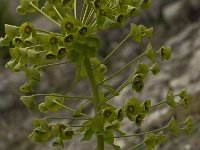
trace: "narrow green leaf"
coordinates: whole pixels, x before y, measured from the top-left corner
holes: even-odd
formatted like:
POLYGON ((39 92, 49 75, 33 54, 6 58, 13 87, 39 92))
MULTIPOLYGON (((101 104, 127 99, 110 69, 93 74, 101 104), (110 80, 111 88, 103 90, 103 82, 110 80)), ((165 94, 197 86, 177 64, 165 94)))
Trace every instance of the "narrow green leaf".
POLYGON ((80 140, 83 141, 90 141, 94 133, 95 132, 91 129, 93 128, 90 128, 86 130, 82 139, 80 140))

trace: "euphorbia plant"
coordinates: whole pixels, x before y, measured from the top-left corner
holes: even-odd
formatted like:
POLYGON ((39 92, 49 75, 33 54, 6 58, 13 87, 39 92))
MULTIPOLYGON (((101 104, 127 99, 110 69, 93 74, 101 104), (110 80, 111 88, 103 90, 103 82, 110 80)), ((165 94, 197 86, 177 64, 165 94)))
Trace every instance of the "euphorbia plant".
POLYGON ((176 123, 173 116, 167 125, 158 129, 137 134, 133 134, 123 133, 120 129, 120 124, 125 116, 131 121, 135 122, 135 126, 140 126, 143 122, 146 115, 154 108, 163 104, 167 104, 173 108, 178 104, 182 104, 187 109, 190 99, 187 93, 184 89, 175 95, 170 89, 162 102, 152 106, 150 98, 142 102, 135 97, 131 97, 126 100, 122 100, 125 104, 119 108, 108 103, 112 98, 120 95, 120 92, 127 86, 131 84, 133 92, 140 93, 143 89, 146 78, 151 71, 155 76, 159 73, 160 69, 156 61, 156 54, 163 61, 169 60, 171 55, 171 48, 163 45, 155 54, 150 41, 152 36, 153 28, 149 28, 143 25, 130 24, 130 32, 103 60, 99 60, 96 54, 97 50, 101 46, 97 34, 97 30, 102 31, 114 27, 120 28, 131 17, 137 15, 139 10, 148 8, 151 4, 151 0, 84 0, 81 13, 78 15, 77 6, 83 3, 75 0, 49 0, 43 1, 42 7, 38 6, 39 0, 20 0, 20 5, 16 8, 19 14, 24 15, 27 13, 33 13, 37 11, 55 23, 60 31, 59 33, 51 32, 35 28, 30 22, 24 22, 21 26, 5 25, 5 37, 0 39, 0 46, 10 46, 11 59, 5 66, 15 72, 23 71, 27 77, 27 81, 20 87, 20 91, 28 94, 19 98, 29 110, 36 110, 47 115, 48 112, 56 112, 62 109, 70 110, 74 115, 74 117, 64 116, 59 117, 47 116, 44 118, 37 118, 33 119, 33 123, 34 127, 33 131, 29 136, 34 142, 39 143, 46 141, 51 137, 55 139, 51 145, 64 147, 64 141, 71 139, 81 132, 84 132, 81 141, 90 141, 95 133, 96 137, 96 150, 104 150, 104 143, 112 145, 117 150, 121 148, 113 141, 116 138, 143 136, 145 140, 129 149, 133 149, 145 143, 148 150, 153 148, 164 140, 167 128, 174 134, 178 133, 180 128, 190 133, 192 122, 190 117, 181 123, 176 123), (91 97, 69 96, 56 93, 44 94, 33 93, 34 86, 40 81, 40 72, 46 67, 70 63, 74 64, 76 74, 75 78, 77 82, 83 78, 87 77, 90 83, 91 97), (143 42, 143 38, 149 40, 147 47, 138 57, 134 58, 127 64, 109 77, 104 78, 107 71, 106 63, 117 50, 129 40, 139 43, 143 42), (107 82, 122 73, 135 62, 137 62, 135 69, 129 77, 116 89, 111 85, 107 84, 107 82), (87 100, 83 103, 76 109, 71 108, 64 102, 69 99, 74 99, 87 100), (82 112, 82 108, 88 103, 92 103, 95 114, 91 116, 82 112), (81 125, 68 125, 59 121, 67 119, 83 121, 81 125), (150 67, 146 64, 141 62, 141 58, 148 58, 152 64, 150 67), (35 100, 39 97, 43 97, 43 101, 35 100), (105 89, 110 94, 105 96, 105 89), (51 120, 57 120, 57 123, 51 122, 51 120), (179 97, 179 99, 174 100, 175 97, 179 97))

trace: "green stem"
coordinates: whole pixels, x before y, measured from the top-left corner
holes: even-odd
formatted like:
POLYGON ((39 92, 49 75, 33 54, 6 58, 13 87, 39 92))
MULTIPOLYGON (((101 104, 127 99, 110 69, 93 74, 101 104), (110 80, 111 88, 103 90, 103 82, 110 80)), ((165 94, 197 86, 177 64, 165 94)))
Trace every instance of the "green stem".
POLYGON ((109 6, 111 1, 113 0, 109 0, 106 5, 107 6, 109 6))
POLYGON ((91 28, 94 28, 97 24, 96 20, 91 26, 91 28))
POLYGON ((86 26, 87 24, 94 12, 94 10, 90 9, 90 11, 85 22, 86 26))
POLYGON ((84 12, 86 7, 86 4, 85 1, 82 7, 80 18, 80 21, 82 21, 83 17, 84 14, 82 13, 84 12))
MULTIPOLYGON (((39 29, 35 28, 36 31, 48 34, 55 34, 57 36, 63 36, 61 34, 52 32, 39 29)), ((11 27, 14 28, 19 29, 21 27, 18 26, 6 24, 6 25, 11 27)), ((42 33, 37 33, 40 34, 42 33)))
MULTIPOLYGON (((71 108, 60 103, 55 100, 53 100, 53 102, 62 107, 70 111, 74 112, 75 110, 71 108)), ((82 113, 79 114, 86 117, 89 117, 90 119, 90 116, 86 114, 82 113)))
POLYGON ((53 22, 58 26, 60 27, 61 25, 50 17, 46 14, 44 12, 31 2, 29 4, 35 9, 43 15, 53 22))
POLYGON ((80 118, 66 117, 45 117, 45 119, 51 120, 55 119, 68 120, 91 120, 91 118, 80 118))
POLYGON ((130 83, 130 81, 135 74, 135 72, 133 72, 129 77, 129 78, 124 81, 118 88, 115 92, 115 93, 108 95, 107 99, 106 97, 105 100, 100 102, 100 106, 101 105, 108 101, 119 94, 124 88, 125 87, 130 83))
POLYGON ((49 64, 38 66, 37 69, 43 68, 44 67, 53 66, 65 64, 71 63, 73 61, 66 61, 68 62, 57 63, 49 64))
MULTIPOLYGON (((82 127, 89 127, 91 126, 87 126, 75 125, 68 125, 66 126, 73 127, 79 127, 77 128, 82 127)), ((56 126, 56 124, 51 124, 53 125, 49 125, 52 126, 56 126)))
POLYGON ((63 18, 57 9, 55 5, 53 5, 53 8, 54 10, 60 18, 62 21, 63 19, 63 18))
POLYGON ((151 109, 153 109, 161 105, 166 103, 165 99, 164 101, 159 102, 159 103, 152 106, 151 105, 151 109))
MULTIPOLYGON (((26 47, 27 49, 31 49, 31 48, 40 47, 44 46, 44 44, 41 45, 34 45, 34 46, 26 47)), ((40 51, 40 52, 44 52, 44 51, 40 51)), ((45 52, 46 52, 46 51, 45 52)))
POLYGON ((74 0, 74 15, 76 19, 77 17, 77 5, 76 0, 74 0))
POLYGON ((89 97, 85 97, 73 96, 67 96, 56 94, 35 94, 31 95, 34 97, 41 96, 52 96, 59 97, 63 97, 67 99, 84 99, 82 100, 86 99, 84 100, 88 99, 86 100, 91 100, 93 99, 89 97))
POLYGON ((92 91, 93 99, 94 108, 96 117, 97 117, 97 134, 96 133, 97 139, 97 145, 96 150, 104 150, 104 139, 103 135, 99 134, 98 133, 102 133, 103 131, 103 118, 102 113, 98 113, 101 111, 101 106, 99 105, 100 101, 99 96, 98 86, 95 80, 94 74, 92 69, 90 60, 91 59, 87 58, 86 57, 84 62, 88 76, 89 82, 90 82, 90 86, 92 91), (97 116, 98 114, 98 118, 97 116))
POLYGON ((141 142, 134 146, 128 149, 128 150, 132 150, 144 144, 144 141, 141 142))
POLYGON ((126 41, 127 43, 127 41, 130 37, 130 35, 126 36, 123 40, 123 41, 120 42, 108 55, 109 56, 105 56, 107 57, 102 61, 102 64, 106 62, 117 50, 123 46, 123 43, 124 45, 126 41))
POLYGON ((136 61, 137 61, 142 58, 142 57, 146 55, 145 53, 142 54, 139 56, 135 58, 122 68, 113 74, 111 74, 113 75, 104 80, 100 83, 98 84, 102 84, 111 79, 119 74, 123 71, 125 70, 132 64, 136 61))
POLYGON ((164 127, 157 129, 145 132, 136 134, 127 135, 117 136, 113 138, 125 138, 138 136, 142 136, 149 133, 156 132, 163 130, 167 128, 167 126, 164 126, 164 127))
POLYGON ((93 18, 88 26, 91 27, 95 24, 96 24, 96 20, 97 19, 93 18))
POLYGON ((82 21, 83 26, 84 25, 85 19, 88 9, 88 5, 87 5, 85 10, 84 13, 82 21))

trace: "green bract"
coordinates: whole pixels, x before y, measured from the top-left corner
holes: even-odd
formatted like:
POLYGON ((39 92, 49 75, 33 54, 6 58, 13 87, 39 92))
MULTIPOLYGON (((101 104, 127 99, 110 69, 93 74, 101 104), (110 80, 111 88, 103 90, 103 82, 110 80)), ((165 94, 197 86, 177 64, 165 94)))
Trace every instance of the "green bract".
POLYGON ((157 63, 155 63, 151 66, 150 70, 152 71, 153 75, 157 75, 160 71, 160 69, 157 63))
POLYGON ((190 134, 192 130, 193 126, 193 124, 191 116, 190 116, 188 117, 187 117, 184 123, 185 125, 184 129, 187 134, 190 134))
POLYGON ((18 13, 22 15, 23 15, 27 13, 32 13, 36 11, 30 4, 31 3, 32 3, 37 6, 38 6, 38 1, 40 0, 20 0, 20 4, 17 8, 18 13))
POLYGON ((35 100, 33 96, 21 96, 20 99, 28 109, 33 110, 31 109, 36 109, 37 107, 37 103, 36 105, 35 100))
POLYGON ((51 128, 48 124, 46 120, 47 119, 39 119, 35 118, 34 120, 33 118, 33 124, 35 128, 31 134, 29 136, 34 142, 39 143, 43 142, 48 140, 51 134, 51 128))
POLYGON ((139 42, 137 43, 141 42, 142 34, 140 29, 136 24, 132 23, 131 26, 130 36, 132 37, 134 41, 139 42))
POLYGON ((165 136, 162 130, 157 136, 156 134, 156 144, 162 143, 165 139, 165 136))
POLYGON ((181 99, 181 103, 185 109, 189 109, 188 108, 189 103, 190 105, 191 99, 189 95, 187 95, 181 99))
POLYGON ((146 136, 145 137, 144 142, 146 145, 146 149, 151 149, 155 147, 157 143, 157 138, 155 134, 153 133, 149 133, 144 135, 146 136))
POLYGON ((155 58, 153 50, 151 43, 149 43, 146 49, 145 53, 148 58, 154 63, 155 62, 155 58))
POLYGON ((140 74, 144 76, 142 77, 146 77, 149 71, 149 70, 148 66, 144 63, 139 63, 141 64, 137 64, 136 70, 136 74, 140 74))
POLYGON ((170 90, 169 89, 166 97, 166 103, 173 108, 176 108, 176 104, 174 98, 173 92, 170 90))
POLYGON ((179 129, 175 120, 174 117, 172 117, 167 126, 170 131, 173 135, 177 135, 179 133, 179 129))
POLYGON ((64 97, 60 97, 50 96, 45 96, 44 102, 45 106, 49 111, 53 111, 53 112, 58 110, 62 107, 56 103, 54 102, 57 102, 61 104, 63 104, 64 100, 64 97))

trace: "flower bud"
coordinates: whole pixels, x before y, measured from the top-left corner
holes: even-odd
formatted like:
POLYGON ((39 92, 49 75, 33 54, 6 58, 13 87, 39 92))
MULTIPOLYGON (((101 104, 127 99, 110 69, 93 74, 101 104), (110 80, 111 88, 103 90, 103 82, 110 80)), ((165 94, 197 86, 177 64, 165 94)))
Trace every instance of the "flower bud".
POLYGON ((51 60, 53 60, 57 57, 51 52, 49 52, 48 54, 47 52, 46 59, 51 60))

